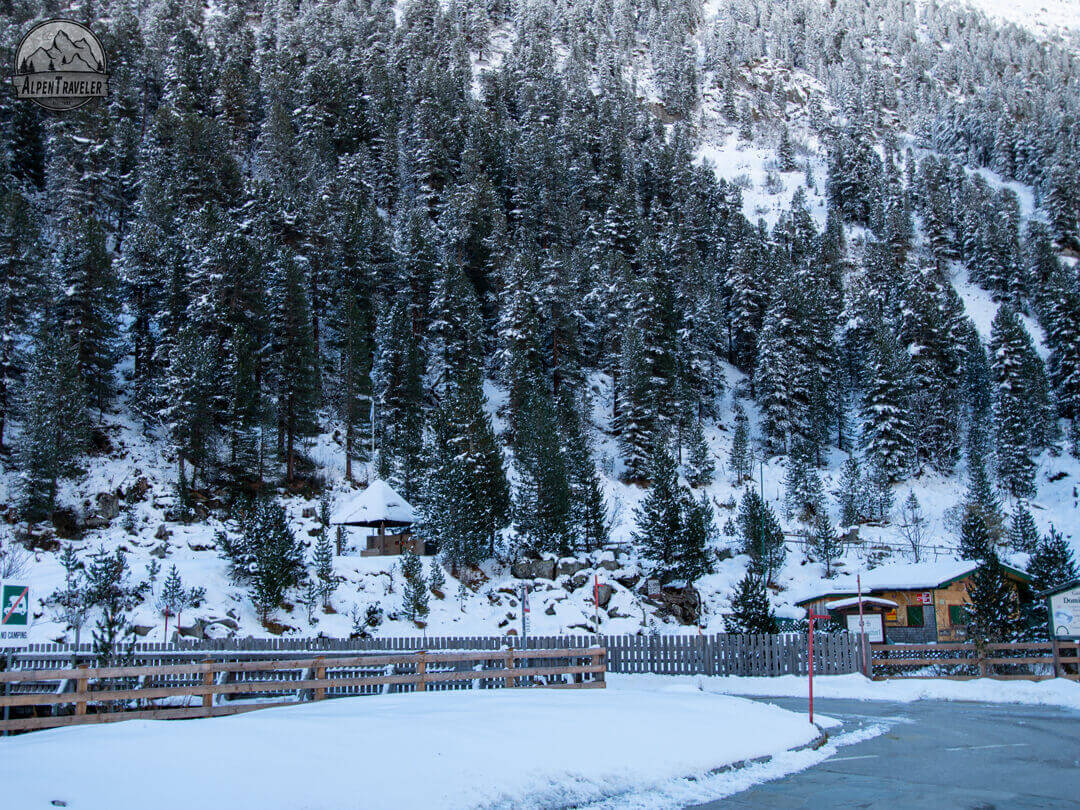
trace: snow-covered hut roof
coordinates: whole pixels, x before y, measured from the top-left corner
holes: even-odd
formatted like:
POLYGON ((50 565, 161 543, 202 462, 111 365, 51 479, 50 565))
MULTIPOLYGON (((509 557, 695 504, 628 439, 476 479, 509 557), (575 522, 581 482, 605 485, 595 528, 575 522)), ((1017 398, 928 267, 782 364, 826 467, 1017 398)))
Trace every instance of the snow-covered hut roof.
MULTIPOLYGON (((860 598, 856 596, 829 602, 825 605, 828 610, 837 610, 859 606, 860 598)), ((861 600, 864 606, 894 608, 899 605, 894 601, 878 597, 873 597, 864 595, 861 600)))
POLYGON ((388 484, 379 478, 370 483, 368 487, 342 503, 333 513, 332 520, 333 524, 372 526, 381 523, 402 525, 415 523, 419 517, 413 507, 388 484))
MULTIPOLYGON (((944 587, 968 576, 980 567, 980 561, 964 560, 941 560, 928 562, 886 564, 860 574, 863 594, 873 591, 894 591, 932 589, 944 587)), ((858 595, 858 584, 855 575, 849 574, 832 580, 808 583, 801 593, 793 594, 795 604, 799 605, 829 597, 846 597, 858 595)), ((1008 566, 1004 566, 1007 573, 1018 579, 1029 580, 1028 576, 1023 572, 1008 566)))

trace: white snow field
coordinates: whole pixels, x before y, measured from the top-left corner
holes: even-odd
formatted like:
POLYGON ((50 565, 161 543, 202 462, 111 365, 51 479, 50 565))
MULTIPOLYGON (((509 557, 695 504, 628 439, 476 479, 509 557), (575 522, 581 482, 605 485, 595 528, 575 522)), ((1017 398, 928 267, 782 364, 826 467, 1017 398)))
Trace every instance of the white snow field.
POLYGON ((804 716, 744 699, 700 691, 690 683, 665 689, 563 690, 483 690, 352 698, 258 711, 233 717, 186 721, 133 721, 44 731, 0 740, 0 781, 3 807, 33 810, 61 802, 76 810, 242 810, 342 810, 567 807, 650 789, 742 760, 783 752, 815 740, 819 733, 804 716))
MULTIPOLYGON (((905 703, 922 700, 977 701, 983 702, 1056 706, 1080 711, 1080 683, 1061 678, 1042 681, 1001 681, 986 678, 964 681, 909 679, 874 681, 856 673, 845 675, 814 676, 814 697, 890 701, 905 703)), ((697 689, 708 693, 768 697, 807 697, 807 677, 790 675, 773 677, 707 676, 609 675, 607 679, 610 690, 638 692, 643 689, 684 691, 688 689, 697 689)))

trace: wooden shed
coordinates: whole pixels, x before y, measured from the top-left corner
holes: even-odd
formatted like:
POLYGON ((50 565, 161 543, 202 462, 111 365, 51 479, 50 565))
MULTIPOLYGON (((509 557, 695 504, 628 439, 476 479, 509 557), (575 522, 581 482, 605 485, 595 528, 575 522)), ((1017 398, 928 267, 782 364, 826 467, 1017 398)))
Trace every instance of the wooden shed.
MULTIPOLYGON (((863 597, 875 597, 895 603, 895 607, 885 610, 885 634, 890 643, 924 643, 962 641, 966 636, 968 599, 967 584, 980 565, 978 561, 948 561, 883 565, 861 574, 863 597)), ((856 576, 848 575, 819 583, 821 588, 795 600, 795 605, 820 613, 837 600, 848 600, 858 595, 856 576)), ((1025 572, 1003 565, 1007 578, 1016 590, 1021 603, 1030 600, 1030 578, 1025 572)))
MULTIPOLYGON (((365 545, 360 551, 362 556, 400 555, 407 549, 421 555, 427 553, 422 539, 412 533, 411 529, 418 519, 415 509, 387 483, 377 478, 365 489, 346 501, 334 511, 331 523, 348 527, 354 526, 370 528, 376 531, 365 536, 365 545)), ((341 552, 345 553, 352 548, 348 547, 341 552)))

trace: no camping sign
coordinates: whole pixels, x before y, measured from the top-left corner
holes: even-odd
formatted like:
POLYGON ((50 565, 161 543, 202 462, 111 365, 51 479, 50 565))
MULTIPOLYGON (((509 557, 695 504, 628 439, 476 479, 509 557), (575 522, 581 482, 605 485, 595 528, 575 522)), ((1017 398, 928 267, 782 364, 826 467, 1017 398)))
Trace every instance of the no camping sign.
POLYGON ((30 590, 28 584, 5 581, 0 583, 0 647, 22 647, 27 645, 30 622, 30 590))

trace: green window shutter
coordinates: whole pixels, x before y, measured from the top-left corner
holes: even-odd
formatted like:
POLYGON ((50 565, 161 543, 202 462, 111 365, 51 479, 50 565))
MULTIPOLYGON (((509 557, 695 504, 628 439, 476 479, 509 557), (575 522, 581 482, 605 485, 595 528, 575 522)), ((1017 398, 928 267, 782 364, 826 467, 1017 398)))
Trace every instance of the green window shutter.
POLYGON ((950 625, 957 626, 965 626, 968 622, 968 612, 966 606, 962 605, 950 605, 948 609, 949 611, 949 619, 950 625))
POLYGON ((916 606, 907 606, 906 611, 907 627, 924 627, 924 614, 922 605, 916 606))

